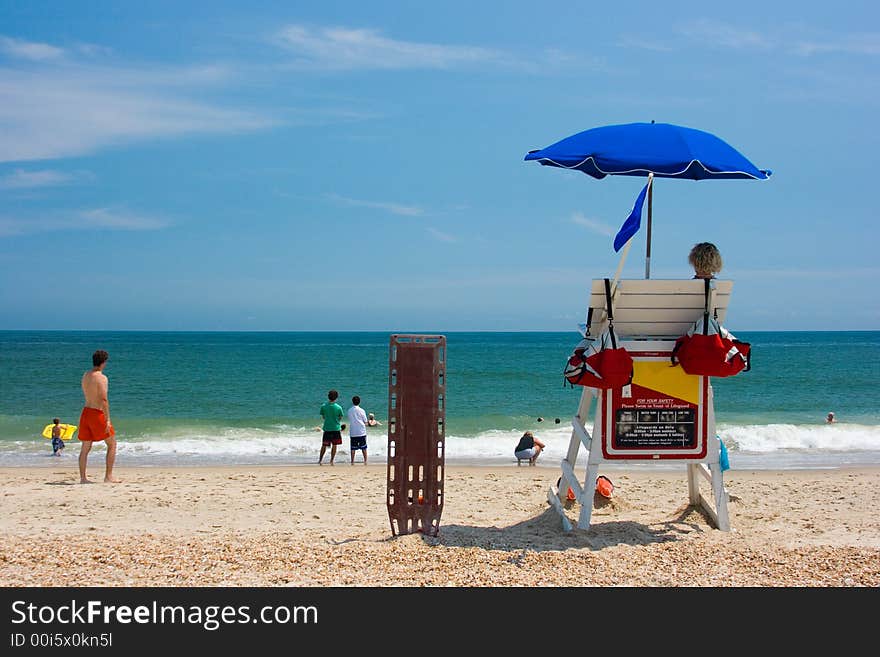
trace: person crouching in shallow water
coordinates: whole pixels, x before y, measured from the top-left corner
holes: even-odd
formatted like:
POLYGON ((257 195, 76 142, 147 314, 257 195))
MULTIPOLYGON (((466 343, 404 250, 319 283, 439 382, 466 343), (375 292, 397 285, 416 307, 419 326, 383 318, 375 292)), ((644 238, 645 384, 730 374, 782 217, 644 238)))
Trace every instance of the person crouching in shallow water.
POLYGON ((693 278, 698 279, 710 279, 714 278, 716 273, 720 272, 722 268, 723 262, 719 251, 714 244, 707 242, 703 242, 695 245, 691 250, 688 257, 689 262, 694 269, 695 273, 693 278))
POLYGON ((826 417, 826 423, 835 423, 836 421, 834 412, 829 412, 826 417))
POLYGON ((518 465, 521 460, 528 460, 530 465, 534 465, 537 458, 545 447, 543 443, 534 437, 533 431, 526 431, 520 439, 515 449, 514 454, 518 461, 518 465))

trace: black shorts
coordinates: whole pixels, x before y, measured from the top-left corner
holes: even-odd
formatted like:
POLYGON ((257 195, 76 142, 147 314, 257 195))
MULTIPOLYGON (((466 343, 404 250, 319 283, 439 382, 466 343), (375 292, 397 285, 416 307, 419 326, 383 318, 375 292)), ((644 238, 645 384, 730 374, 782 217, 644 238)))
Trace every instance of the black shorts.
POLYGON ((366 435, 358 437, 350 437, 350 447, 351 451, 353 451, 361 449, 366 450, 367 446, 367 439, 366 435))
POLYGON ((342 442, 341 431, 324 431, 323 434, 322 445, 340 445, 342 442))

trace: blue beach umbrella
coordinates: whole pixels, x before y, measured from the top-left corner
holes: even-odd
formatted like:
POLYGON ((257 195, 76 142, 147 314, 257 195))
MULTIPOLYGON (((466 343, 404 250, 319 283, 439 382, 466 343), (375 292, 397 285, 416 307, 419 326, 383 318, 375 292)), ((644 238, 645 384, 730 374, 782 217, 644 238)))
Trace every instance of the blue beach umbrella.
POLYGON ((542 165, 578 170, 597 179, 612 175, 647 177, 648 181, 636 201, 633 210, 615 240, 615 252, 628 242, 639 228, 642 205, 647 194, 648 206, 646 267, 646 278, 650 278, 650 271, 653 177, 697 180, 712 179, 751 179, 764 180, 770 177, 772 171, 759 169, 738 151, 720 138, 708 132, 671 124, 650 122, 612 125, 590 129, 565 138, 543 149, 530 151, 525 157, 525 161, 537 161, 542 165))

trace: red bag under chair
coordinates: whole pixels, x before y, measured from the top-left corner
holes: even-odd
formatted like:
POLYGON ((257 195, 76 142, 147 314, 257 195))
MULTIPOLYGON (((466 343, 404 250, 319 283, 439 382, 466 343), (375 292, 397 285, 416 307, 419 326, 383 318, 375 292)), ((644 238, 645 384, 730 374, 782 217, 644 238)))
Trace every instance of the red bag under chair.
MULTIPOLYGON (((605 279, 606 293, 606 304, 609 320, 609 326, 603 333, 594 338, 587 336, 582 340, 568 359, 564 373, 565 378, 572 386, 576 385, 604 389, 620 388, 631 383, 633 376, 633 360, 629 353, 617 344, 617 338, 614 332, 609 279, 605 279)), ((586 333, 589 334, 589 316, 586 333)))
POLYGON ((708 303, 709 280, 706 279, 706 309, 702 318, 696 321, 687 334, 677 339, 671 357, 673 365, 679 364, 687 374, 720 377, 728 377, 750 369, 750 344, 739 340, 719 323, 715 317, 709 318, 708 303))

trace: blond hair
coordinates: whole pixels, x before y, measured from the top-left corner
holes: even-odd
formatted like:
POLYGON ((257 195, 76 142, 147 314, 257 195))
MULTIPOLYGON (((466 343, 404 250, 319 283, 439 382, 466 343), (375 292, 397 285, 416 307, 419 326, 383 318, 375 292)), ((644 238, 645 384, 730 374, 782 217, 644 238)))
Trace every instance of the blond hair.
POLYGON ((704 278, 710 278, 716 273, 721 271, 723 263, 722 258, 718 249, 714 244, 707 242, 702 242, 694 245, 689 254, 688 261, 693 267, 697 276, 704 278))

